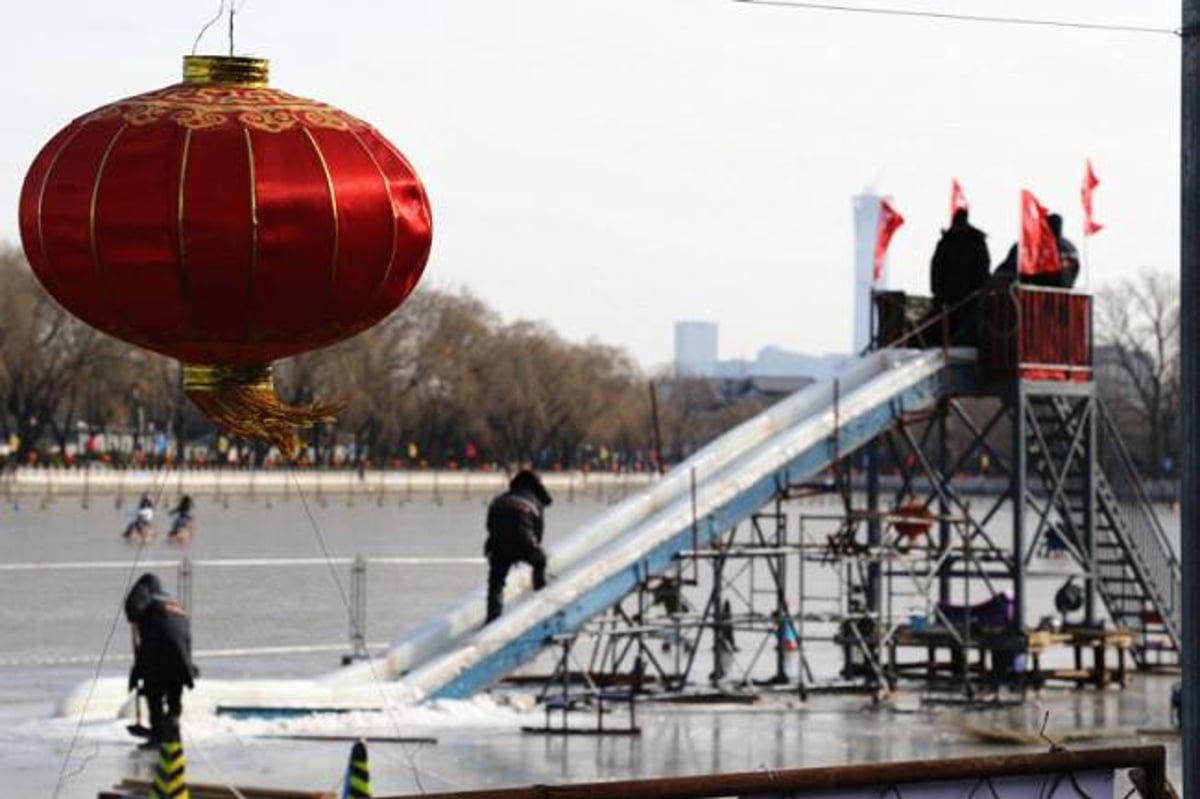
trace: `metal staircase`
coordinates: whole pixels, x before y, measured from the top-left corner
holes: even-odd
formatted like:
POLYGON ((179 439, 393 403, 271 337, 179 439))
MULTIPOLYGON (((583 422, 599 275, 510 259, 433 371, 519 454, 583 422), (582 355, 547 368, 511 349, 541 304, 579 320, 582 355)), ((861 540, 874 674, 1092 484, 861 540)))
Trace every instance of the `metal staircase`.
POLYGON ((1066 549, 1087 569, 1087 517, 1088 463, 1093 463, 1091 480, 1095 493, 1095 573, 1097 590, 1114 624, 1136 633, 1135 654, 1141 666, 1178 664, 1181 597, 1181 565, 1159 521, 1138 474, 1114 424, 1097 398, 1076 405, 1062 395, 1030 395, 1028 399, 1033 423, 1028 426, 1027 444, 1031 470, 1039 475, 1051 503, 1065 522, 1066 549), (1094 427, 1096 459, 1085 457, 1089 422, 1094 427))

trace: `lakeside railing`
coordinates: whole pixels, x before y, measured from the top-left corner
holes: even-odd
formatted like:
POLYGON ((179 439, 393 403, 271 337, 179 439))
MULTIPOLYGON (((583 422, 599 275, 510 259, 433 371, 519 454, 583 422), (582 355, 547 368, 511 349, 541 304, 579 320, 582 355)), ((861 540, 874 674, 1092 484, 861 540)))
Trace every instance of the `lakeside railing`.
MULTIPOLYGON (((500 471, 405 470, 303 470, 182 469, 24 468, 6 471, 0 478, 0 493, 5 499, 22 498, 67 498, 115 497, 118 505, 125 499, 135 500, 143 494, 174 499, 185 494, 214 498, 218 501, 228 498, 287 497, 301 493, 319 502, 329 498, 373 500, 431 498, 436 501, 457 496, 471 497, 497 494, 506 487, 510 476, 500 471)), ((571 501, 577 494, 611 501, 652 483, 659 475, 643 472, 603 472, 575 470, 564 472, 542 472, 541 476, 551 494, 571 501)))
POLYGON ((484 584, 487 560, 481 556, 377 556, 192 558, 184 552, 177 557, 140 557, 135 560, 0 562, 0 580, 20 595, 47 596, 60 591, 56 606, 64 620, 51 635, 31 630, 26 641, 10 640, 10 651, 0 653, 0 669, 107 664, 126 664, 132 660, 128 647, 118 645, 89 655, 79 642, 94 641, 94 631, 108 629, 123 597, 134 574, 154 571, 192 615, 194 656, 202 665, 209 660, 319 655, 329 666, 385 649, 398 619, 408 612, 407 623, 418 623, 423 613, 436 609, 439 599, 426 600, 396 591, 395 587, 435 568, 440 578, 465 587, 484 584), (370 639, 367 624, 369 615, 376 620, 370 639), (59 589, 67 582, 73 587, 65 595, 59 589))

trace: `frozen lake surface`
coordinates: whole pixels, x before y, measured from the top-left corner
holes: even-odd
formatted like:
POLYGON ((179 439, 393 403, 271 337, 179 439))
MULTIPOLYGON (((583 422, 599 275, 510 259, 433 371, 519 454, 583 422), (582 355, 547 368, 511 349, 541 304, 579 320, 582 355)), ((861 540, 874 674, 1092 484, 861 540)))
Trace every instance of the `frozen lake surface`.
MULTIPOLYGON (((982 744, 965 729, 995 724, 1030 730, 1049 709, 1051 731, 1099 731, 1095 745, 1152 742, 1136 730, 1167 727, 1170 678, 1137 676, 1130 689, 1098 692, 1048 689, 1022 706, 970 712, 923 704, 915 685, 903 688, 890 705, 873 709, 863 697, 770 698, 752 706, 679 707, 649 703, 640 706, 641 738, 544 737, 521 734, 520 725, 541 723, 542 713, 507 695, 415 708, 281 721, 244 720, 186 715, 183 724, 189 773, 196 781, 307 789, 331 788, 340 783, 350 744, 291 740, 279 736, 327 733, 437 737, 437 745, 374 744, 371 748, 373 786, 377 795, 508 785, 757 769, 1018 751, 982 744)), ((369 567, 367 640, 380 645, 483 583, 482 526, 486 497, 446 495, 442 501, 294 496, 284 499, 229 498, 228 505, 198 497, 199 532, 185 553, 196 560, 313 559, 300 565, 252 566, 231 564, 197 567, 192 577, 193 636, 203 677, 311 677, 332 670, 349 647, 347 616, 348 566, 328 567, 323 557, 399 557, 410 562, 369 567)), ((124 721, 80 722, 53 717, 54 704, 68 688, 98 673, 120 677, 128 672, 129 632, 119 611, 126 585, 148 564, 173 591, 182 550, 159 540, 140 550, 118 537, 133 509, 109 497, 91 496, 86 508, 78 498, 0 506, 0 767, 10 795, 90 798, 126 776, 148 776, 153 758, 135 752, 124 721)), ((563 532, 604 509, 604 501, 582 496, 557 502, 548 511, 548 537, 563 532)), ((1171 774, 1179 780, 1178 740, 1166 738, 1171 774)), ((1163 519, 1176 532, 1177 517, 1163 519)))

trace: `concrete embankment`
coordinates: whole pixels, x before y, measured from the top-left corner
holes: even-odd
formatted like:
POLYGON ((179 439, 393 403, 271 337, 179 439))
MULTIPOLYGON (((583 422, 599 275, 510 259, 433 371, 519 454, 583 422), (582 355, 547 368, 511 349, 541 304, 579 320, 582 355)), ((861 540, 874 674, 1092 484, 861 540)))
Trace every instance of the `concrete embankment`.
MULTIPOLYGON (((20 468, 0 474, 0 498, 48 499, 97 495, 138 498, 142 493, 173 498, 185 494, 218 498, 284 496, 299 492, 317 496, 377 497, 438 499, 459 496, 489 496, 504 490, 509 476, 498 471, 426 470, 336 470, 152 469, 64 468, 20 468)), ((656 481, 659 475, 642 472, 604 472, 573 470, 542 473, 543 480, 554 496, 569 499, 577 495, 605 499, 617 499, 656 481)), ((960 476, 954 485, 960 495, 999 496, 1010 488, 1005 477, 960 476)), ((1178 480, 1144 480, 1144 486, 1153 501, 1169 504, 1178 502, 1178 480)), ((893 493, 903 485, 899 476, 890 474, 881 477, 881 490, 893 493)), ((915 491, 925 496, 933 493, 928 481, 918 476, 912 484, 915 491)), ((855 493, 865 492, 865 479, 857 473, 850 482, 855 493)))
MULTIPOLYGON (((505 489, 509 476, 498 471, 377 470, 302 470, 176 469, 148 470, 21 468, 0 476, 0 490, 5 498, 76 498, 94 495, 139 497, 143 492, 155 496, 175 497, 185 494, 218 498, 225 497, 285 496, 300 492, 310 496, 406 497, 435 498, 462 496, 489 496, 505 489)), ((644 473, 583 472, 575 471, 542 473, 543 480, 553 496, 569 499, 577 494, 602 498, 619 497, 653 482, 658 476, 644 473)))

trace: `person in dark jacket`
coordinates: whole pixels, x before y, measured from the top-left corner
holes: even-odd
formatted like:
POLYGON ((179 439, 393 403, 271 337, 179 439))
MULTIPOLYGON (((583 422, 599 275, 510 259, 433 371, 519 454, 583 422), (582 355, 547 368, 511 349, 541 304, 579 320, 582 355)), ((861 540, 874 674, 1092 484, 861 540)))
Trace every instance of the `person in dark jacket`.
MULTIPOLYGON (((943 231, 931 261, 930 279, 935 313, 948 312, 948 325, 952 343, 961 344, 976 344, 977 340, 979 297, 975 296, 989 279, 990 257, 984 233, 970 224, 967 209, 961 207, 953 214, 951 226, 943 231)), ((935 329, 926 337, 941 341, 941 332, 935 329)))
POLYGON ((1062 235, 1062 218, 1058 213, 1047 214, 1047 224, 1055 237, 1061 271, 1047 274, 1032 275, 1018 274, 1019 262, 1019 245, 1014 243, 994 274, 998 278, 1010 281, 1018 279, 1023 284, 1061 288, 1073 288, 1080 269, 1080 260, 1078 251, 1074 244, 1062 235))
POLYGON ((173 518, 172 524, 168 536, 168 540, 177 543, 188 543, 194 531, 194 502, 190 496, 185 494, 181 498, 177 506, 169 511, 173 518))
POLYGON ((1069 289, 1074 287, 1080 268, 1080 260, 1078 251, 1074 244, 1063 236, 1062 232, 1063 220, 1059 214, 1050 213, 1047 217, 1048 224, 1055 237, 1062 271, 1057 275, 1055 280, 1048 284, 1069 289))
POLYGON ((163 741, 178 741, 183 687, 193 688, 197 670, 192 662, 190 624, 187 613, 176 601, 164 592, 160 581, 154 574, 146 573, 139 578, 125 599, 125 615, 135 627, 134 648, 134 663, 129 678, 130 691, 138 687, 147 701, 150 724, 150 738, 140 746, 144 748, 157 748, 163 741))
POLYGON ((484 545, 489 564, 487 601, 487 623, 501 616, 503 604, 503 591, 508 572, 513 565, 524 562, 531 566, 534 591, 545 587, 546 557, 542 547, 544 527, 544 509, 553 501, 536 473, 528 470, 521 470, 510 481, 509 490, 493 499, 488 508, 486 525, 488 536, 484 545))

